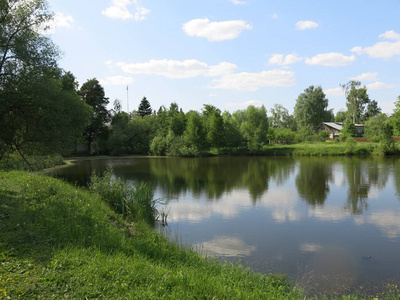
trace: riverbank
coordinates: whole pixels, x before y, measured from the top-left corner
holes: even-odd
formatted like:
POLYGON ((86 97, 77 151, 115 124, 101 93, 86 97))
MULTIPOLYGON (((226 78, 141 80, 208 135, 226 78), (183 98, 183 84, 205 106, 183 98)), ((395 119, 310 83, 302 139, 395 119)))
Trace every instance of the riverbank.
POLYGON ((301 293, 293 289, 283 276, 277 275, 266 276, 254 273, 241 267, 235 267, 227 263, 221 264, 211 259, 202 258, 195 252, 169 242, 161 235, 143 224, 128 224, 96 196, 85 190, 78 189, 58 180, 44 176, 22 172, 0 172, 0 298, 12 299, 17 297, 51 299, 82 299, 86 297, 100 299, 158 299, 162 298, 187 299, 303 299, 301 293))

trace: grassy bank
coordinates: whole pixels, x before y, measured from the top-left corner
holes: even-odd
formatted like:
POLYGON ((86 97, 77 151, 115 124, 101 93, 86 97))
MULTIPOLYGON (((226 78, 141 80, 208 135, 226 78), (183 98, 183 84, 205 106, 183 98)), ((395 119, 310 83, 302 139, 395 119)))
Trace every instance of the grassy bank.
POLYGON ((242 268, 216 262, 212 260, 199 257, 197 253, 169 242, 163 237, 145 225, 127 223, 97 196, 49 177, 21 172, 0 172, 0 298, 10 298, 69 299, 82 299, 86 298, 107 299, 171 299, 297 299, 302 298, 299 293, 293 290, 283 276, 263 276, 242 268))
POLYGON ((22 170, 37 171, 57 166, 58 165, 62 165, 64 162, 64 158, 60 155, 36 156, 29 156, 25 157, 26 161, 18 154, 12 154, 0 160, 0 170, 22 170))
MULTIPOLYGON (((357 155, 384 155, 385 152, 379 143, 367 142, 335 142, 304 142, 292 144, 271 144, 266 146, 254 153, 249 152, 247 148, 222 148, 217 151, 217 149, 212 149, 209 154, 212 155, 249 155, 272 156, 334 156, 357 155)), ((395 149, 393 154, 400 154, 399 143, 394 144, 395 149)))

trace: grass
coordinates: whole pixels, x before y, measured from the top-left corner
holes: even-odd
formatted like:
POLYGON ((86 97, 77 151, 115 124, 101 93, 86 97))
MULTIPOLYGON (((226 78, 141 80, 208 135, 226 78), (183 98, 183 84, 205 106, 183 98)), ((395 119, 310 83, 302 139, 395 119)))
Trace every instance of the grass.
POLYGON ((17 170, 36 171, 41 170, 64 164, 64 158, 60 155, 36 156, 28 156, 27 159, 29 166, 26 162, 20 155, 16 154, 12 154, 0 160, 0 170, 17 170))
POLYGON ((108 168, 102 176, 95 173, 92 174, 91 179, 90 189, 96 193, 113 208, 115 212, 123 215, 127 219, 131 221, 143 221, 153 226, 160 215, 156 207, 160 202, 158 199, 154 199, 154 188, 144 182, 140 182, 134 186, 125 181, 122 181, 120 178, 116 179, 111 178, 112 170, 108 168))
POLYGON ((263 155, 278 156, 342 156, 351 154, 352 155, 369 155, 374 154, 374 150, 376 149, 376 143, 357 143, 353 145, 349 145, 348 143, 344 142, 337 143, 333 142, 302 142, 304 143, 290 144, 286 145, 278 144, 269 145, 263 148, 263 155))

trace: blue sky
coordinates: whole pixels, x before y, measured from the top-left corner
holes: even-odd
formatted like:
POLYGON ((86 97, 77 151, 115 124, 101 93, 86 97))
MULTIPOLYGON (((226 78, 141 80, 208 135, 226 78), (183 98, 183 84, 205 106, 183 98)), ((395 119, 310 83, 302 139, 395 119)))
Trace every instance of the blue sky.
POLYGON ((97 78, 102 84, 111 103, 116 99, 122 100, 123 110, 127 110, 127 86, 129 86, 129 110, 136 109, 145 95, 154 109, 175 102, 186 112, 190 110, 201 110, 204 104, 212 104, 222 110, 234 111, 245 108, 249 105, 264 106, 269 110, 277 102, 292 112, 299 94, 311 85, 322 87, 327 95, 329 106, 335 113, 346 106, 345 96, 339 85, 354 79, 367 86, 370 98, 377 101, 384 112, 391 113, 400 91, 400 0, 348 0, 344 1, 306 0, 127 0, 49 0, 50 9, 55 13, 55 19, 48 33, 64 54, 60 62, 61 67, 73 73, 81 85, 89 78, 97 78))

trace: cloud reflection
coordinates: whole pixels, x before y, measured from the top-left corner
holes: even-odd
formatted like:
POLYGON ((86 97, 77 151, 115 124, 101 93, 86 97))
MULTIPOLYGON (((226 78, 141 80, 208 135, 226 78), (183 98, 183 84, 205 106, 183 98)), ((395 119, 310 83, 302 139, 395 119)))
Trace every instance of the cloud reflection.
POLYGON ((249 256, 257 248, 254 246, 250 246, 245 244, 241 239, 234 237, 219 237, 200 244, 195 245, 202 250, 200 251, 205 251, 207 255, 216 256, 234 257, 243 256, 249 256))
POLYGON ((369 216, 361 217, 358 218, 356 224, 361 225, 365 223, 376 225, 389 239, 395 239, 400 237, 400 213, 391 211, 384 211, 380 212, 374 213, 369 216))

